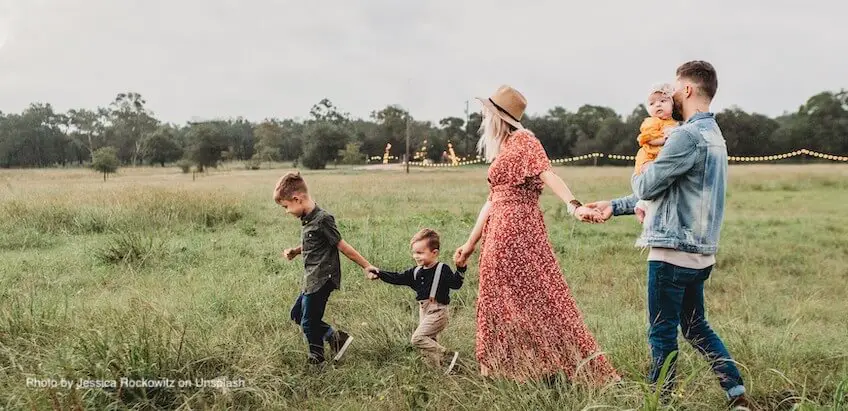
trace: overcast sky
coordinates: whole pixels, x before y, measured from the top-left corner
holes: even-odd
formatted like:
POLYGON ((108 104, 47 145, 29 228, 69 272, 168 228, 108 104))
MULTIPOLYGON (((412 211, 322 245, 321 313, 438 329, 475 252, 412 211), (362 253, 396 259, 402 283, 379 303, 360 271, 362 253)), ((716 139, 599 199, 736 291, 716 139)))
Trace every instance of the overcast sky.
MULTIPOLYGON (((651 83, 672 79, 677 65, 692 58, 712 61, 720 76, 715 111, 733 105, 772 116, 797 109, 808 97, 821 91, 848 88, 848 0, 820 0, 804 5, 798 0, 626 1, 450 0, 0 0, 0 111, 17 113, 33 101, 50 102, 58 109, 105 106, 121 91, 140 92, 159 118, 180 124, 194 117, 206 118, 244 116, 254 121, 269 117, 305 117, 313 104, 326 96, 342 109, 360 118, 391 103, 408 107, 416 118, 434 120, 451 115, 463 117, 466 99, 488 94, 505 82, 527 95, 530 113, 541 113, 557 105, 573 110, 586 103, 610 106, 626 114, 642 101, 651 83)), ((479 110, 472 100, 470 110, 479 110)))

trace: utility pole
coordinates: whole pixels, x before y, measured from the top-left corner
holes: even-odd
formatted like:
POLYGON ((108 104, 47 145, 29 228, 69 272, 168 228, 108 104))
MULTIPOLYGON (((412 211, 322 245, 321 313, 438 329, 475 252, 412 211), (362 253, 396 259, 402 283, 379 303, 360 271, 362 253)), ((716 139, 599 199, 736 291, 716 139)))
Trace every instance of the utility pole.
POLYGON ((410 150, 410 116, 407 112, 406 119, 406 146, 405 155, 406 169, 406 173, 409 174, 410 164, 409 152, 410 150))
POLYGON ((465 155, 468 156, 469 152, 468 142, 469 140, 469 123, 470 119, 469 114, 469 100, 465 100, 465 130, 463 138, 465 155))
MULTIPOLYGON (((406 173, 409 174, 410 164, 410 155, 409 157, 410 149, 410 132, 411 134, 410 125, 410 119, 411 115, 409 111, 407 111, 406 116, 406 148, 405 153, 406 169, 406 173)), ((410 92, 411 88, 411 78, 407 78, 407 96, 410 92)))

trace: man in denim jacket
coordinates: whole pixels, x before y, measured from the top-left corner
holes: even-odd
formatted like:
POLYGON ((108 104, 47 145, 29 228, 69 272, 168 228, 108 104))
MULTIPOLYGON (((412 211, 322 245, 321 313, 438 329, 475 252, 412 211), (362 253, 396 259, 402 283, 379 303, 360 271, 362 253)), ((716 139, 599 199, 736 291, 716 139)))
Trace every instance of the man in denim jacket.
MULTIPOLYGON (((645 165, 641 173, 632 177, 633 194, 623 198, 590 204, 589 207, 599 209, 607 219, 614 215, 633 214, 638 199, 653 200, 656 208, 644 222, 642 234, 636 246, 650 247, 648 259, 648 276, 649 340, 653 359, 650 380, 656 384, 665 359, 678 349, 676 327, 681 326, 684 337, 710 361, 732 405, 746 406, 745 388, 739 371, 722 341, 706 321, 704 303, 704 285, 714 266, 723 218, 727 172, 727 154, 725 141, 709 107, 717 89, 717 75, 712 65, 703 61, 691 61, 678 68, 674 96, 674 108, 686 122, 673 131, 656 161, 645 165)), ((664 387, 669 390, 673 385, 673 367, 664 387)))

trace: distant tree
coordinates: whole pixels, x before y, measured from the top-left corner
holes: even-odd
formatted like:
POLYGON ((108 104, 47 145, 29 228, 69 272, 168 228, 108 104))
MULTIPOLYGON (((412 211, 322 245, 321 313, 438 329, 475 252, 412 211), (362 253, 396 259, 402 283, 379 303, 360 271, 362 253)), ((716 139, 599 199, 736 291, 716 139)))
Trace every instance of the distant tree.
POLYGON ((356 142, 346 143, 345 147, 339 154, 340 159, 343 164, 352 165, 361 164, 365 162, 366 156, 360 152, 361 143, 356 142))
POLYGON ((130 92, 126 93, 119 93, 109 107, 110 125, 107 131, 118 151, 118 156, 121 161, 134 165, 139 163, 142 157, 141 148, 141 143, 143 136, 154 131, 158 125, 158 121, 153 117, 151 112, 145 107, 146 101, 139 93, 130 92))
MULTIPOLYGON (((369 119, 355 119, 325 98, 313 105, 306 119, 271 118, 255 124, 243 118, 182 125, 160 124, 139 92, 118 93, 109 105, 92 109, 73 109, 65 113, 57 112, 49 103, 33 103, 19 113, 0 112, 0 167, 46 167, 82 164, 93 159, 94 152, 103 147, 114 147, 120 164, 156 163, 162 165, 179 159, 181 150, 185 159, 192 161, 202 170, 228 160, 252 160, 251 167, 262 161, 294 161, 320 168, 333 161, 353 162, 371 156, 382 156, 387 144, 391 144, 390 155, 400 158, 405 153, 408 130, 411 154, 424 149, 427 158, 440 161, 449 141, 459 157, 475 155, 482 117, 478 111, 464 117, 446 116, 434 124, 416 119, 403 107, 392 104, 371 112, 369 119)), ((812 96, 795 110, 774 118, 732 107, 715 115, 722 129, 730 155, 757 156, 806 149, 840 155, 848 155, 848 90, 822 92, 812 96)), ((546 111, 525 114, 521 122, 537 136, 551 159, 597 152, 632 155, 637 151, 636 137, 647 112, 642 104, 623 117, 608 106, 585 105, 574 111, 557 106, 546 111)))
POLYGON ((759 114, 750 114, 737 107, 733 107, 716 114, 716 120, 720 127, 729 153, 742 156, 754 156, 774 154, 779 148, 767 143, 779 126, 777 121, 759 114))
POLYGON ((330 123, 322 122, 318 122, 311 125, 307 128, 305 139, 304 153, 300 160, 304 167, 311 169, 324 169, 328 163, 337 159, 338 151, 345 147, 350 138, 350 134, 346 129, 330 123))
POLYGON ((283 149, 285 145, 285 131, 278 121, 267 120, 255 126, 253 132, 255 139, 255 154, 258 159, 265 161, 281 161, 283 158, 283 149))
POLYGON ((95 151, 92 160, 92 168, 97 171, 104 174, 103 175, 104 182, 106 179, 108 174, 116 172, 119 166, 119 160, 115 148, 107 146, 108 147, 103 147, 95 151))
POLYGON ((255 144, 254 125, 247 120, 242 118, 238 118, 234 121, 228 121, 226 127, 226 133, 229 139, 229 144, 233 160, 246 160, 251 158, 254 154, 255 144))
POLYGON ((72 109, 67 113, 69 130, 69 136, 88 150, 90 159, 96 149, 106 145, 106 132, 107 120, 103 109, 99 109, 95 111, 84 109, 72 109))
POLYGON ((463 145, 463 153, 466 155, 476 155, 477 151, 476 144, 479 139, 479 133, 478 131, 482 123, 482 115, 478 112, 474 112, 469 115, 469 119, 465 125, 465 134, 466 138, 463 145))
MULTIPOLYGON (((454 117, 447 117, 440 120, 439 124, 444 132, 447 139, 453 142, 455 146, 464 141, 466 137, 464 127, 466 122, 462 118, 454 117)), ((454 148, 457 150, 460 148, 456 147, 454 148)))
POLYGON ((174 162, 180 159, 183 155, 183 151, 176 141, 173 130, 169 127, 165 126, 160 126, 157 130, 146 135, 142 141, 141 148, 143 159, 151 164, 160 164, 163 168, 166 163, 174 162))
POLYGON ((313 121, 326 122, 337 125, 342 125, 350 121, 350 114, 341 111, 336 107, 333 104, 329 99, 325 98, 311 108, 310 113, 313 121))
POLYGON ((187 138, 189 142, 188 156, 197 166, 199 171, 203 172, 206 167, 217 167, 221 160, 222 156, 222 152, 228 150, 228 143, 227 138, 219 124, 212 123, 199 123, 191 126, 187 133, 187 138))
POLYGON ((378 149, 381 156, 387 143, 391 145, 390 155, 400 156, 404 154, 406 138, 407 122, 412 120, 410 114, 405 110, 398 106, 390 105, 383 109, 371 113, 371 118, 377 125, 374 138, 377 142, 378 149))

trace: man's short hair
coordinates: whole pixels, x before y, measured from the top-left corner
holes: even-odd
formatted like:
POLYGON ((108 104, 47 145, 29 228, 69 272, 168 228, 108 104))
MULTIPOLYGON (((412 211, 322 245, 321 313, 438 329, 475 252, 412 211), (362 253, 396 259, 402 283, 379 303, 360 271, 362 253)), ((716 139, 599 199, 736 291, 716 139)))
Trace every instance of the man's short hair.
POLYGON ((696 60, 684 63, 678 68, 676 73, 678 78, 684 78, 696 84, 702 95, 712 100, 717 92, 718 83, 716 70, 711 64, 705 61, 696 60))

